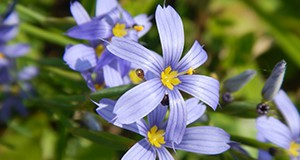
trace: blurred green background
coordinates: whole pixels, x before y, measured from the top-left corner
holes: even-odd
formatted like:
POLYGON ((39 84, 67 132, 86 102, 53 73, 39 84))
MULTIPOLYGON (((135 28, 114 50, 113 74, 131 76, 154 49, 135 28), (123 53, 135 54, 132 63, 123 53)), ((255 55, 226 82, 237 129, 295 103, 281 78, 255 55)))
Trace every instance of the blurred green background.
MULTIPOLYGON (((26 160, 51 160, 62 159, 66 160, 79 159, 119 159, 140 137, 111 125, 95 114, 95 106, 90 101, 90 92, 79 73, 73 71, 62 61, 65 45, 83 42, 66 37, 64 33, 75 24, 70 13, 70 0, 19 0, 16 9, 21 20, 19 27, 19 35, 10 43, 23 42, 30 44, 31 48, 30 54, 18 59, 18 67, 34 64, 40 68, 40 74, 32 81, 37 92, 37 96, 24 102, 28 108, 30 115, 24 118, 15 116, 6 124, 1 124, 0 133, 0 159, 7 160, 21 159, 26 160), (93 132, 83 125, 82 118, 86 112, 91 112, 102 125, 104 132, 93 132)), ((197 122, 197 125, 212 125, 222 128, 234 136, 240 136, 246 138, 240 142, 249 152, 250 156, 241 155, 232 150, 216 156, 205 156, 179 151, 173 154, 176 159, 185 159, 189 160, 202 159, 256 159, 258 147, 255 143, 247 143, 249 137, 251 142, 256 139, 255 118, 256 118, 255 107, 262 100, 261 93, 265 80, 270 74, 275 64, 283 59, 287 62, 287 69, 282 88, 287 91, 289 95, 299 110, 300 88, 299 78, 300 74, 300 8, 300 0, 170 0, 165 3, 172 5, 180 15, 183 20, 185 33, 185 53, 192 45, 194 40, 198 40, 204 47, 208 54, 209 58, 207 62, 197 70, 197 73, 207 75, 216 75, 221 82, 228 78, 238 74, 247 69, 256 70, 258 74, 244 88, 233 94, 235 100, 242 101, 246 104, 234 108, 227 108, 221 105, 216 112, 207 111, 208 120, 197 122)), ((163 0, 120 0, 120 4, 134 16, 143 13, 153 15, 158 4, 163 4, 163 0)), ((140 41, 148 48, 161 54, 161 48, 154 18, 153 27, 140 41)), ((104 97, 117 98, 131 86, 126 86, 122 88, 101 91, 99 94, 91 96, 93 100, 97 101, 104 97)), ((93 17, 95 0, 80 0, 88 12, 93 17)), ((0 5, 1 14, 11 1, 1 0, 0 5)))

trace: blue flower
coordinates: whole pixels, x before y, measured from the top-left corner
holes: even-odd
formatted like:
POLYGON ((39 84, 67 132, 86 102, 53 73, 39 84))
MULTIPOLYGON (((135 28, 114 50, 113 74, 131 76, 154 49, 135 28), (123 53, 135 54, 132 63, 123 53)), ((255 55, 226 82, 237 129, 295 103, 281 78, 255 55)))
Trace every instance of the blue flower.
MULTIPOLYGON (((263 116, 258 118, 256 123, 259 135, 260 140, 264 140, 275 144, 285 149, 292 159, 295 158, 300 158, 300 118, 299 113, 294 105, 287 95, 283 90, 280 90, 276 96, 274 97, 274 101, 277 107, 285 119, 287 125, 272 117, 263 116)), ((259 156, 265 160, 266 156, 259 156)))
POLYGON ((131 68, 131 64, 130 63, 111 54, 106 48, 107 43, 113 36, 124 37, 137 41, 139 37, 143 36, 151 27, 150 18, 144 14, 139 15, 134 18, 127 12, 119 6, 116 0, 97 0, 96 11, 96 17, 90 18, 88 14, 80 3, 76 1, 71 4, 71 11, 74 18, 78 25, 70 29, 66 34, 71 37, 88 40, 90 41, 90 45, 86 45, 80 44, 72 46, 68 46, 65 51, 64 60, 72 69, 80 72, 88 84, 89 88, 94 91, 104 84, 108 87, 112 87, 129 83, 128 78, 128 74, 131 68), (96 75, 96 78, 92 78, 92 75, 96 75))
POLYGON ((32 91, 32 87, 28 81, 37 75, 38 71, 36 67, 30 66, 25 67, 21 71, 17 71, 16 63, 16 59, 23 56, 28 53, 29 49, 29 45, 18 43, 20 44, 6 45, 7 41, 13 38, 17 33, 18 17, 15 12, 10 12, 6 19, 3 20, 3 24, 0 25, 0 58, 0 90, 3 97, 0 103, 0 122, 6 122, 10 118, 12 110, 15 110, 24 116, 27 115, 27 111, 25 107, 22 103, 23 99, 27 98, 29 93, 32 91))
POLYGON ((111 44, 107 47, 109 51, 119 57, 136 64, 145 70, 151 72, 152 78, 142 83, 130 90, 120 97, 116 104, 114 111, 116 115, 116 120, 121 123, 128 124, 132 123, 144 117, 156 108, 161 102, 163 98, 166 94, 169 98, 170 110, 169 122, 167 128, 169 136, 174 138, 174 142, 179 144, 185 132, 187 112, 184 100, 179 90, 186 92, 199 99, 214 109, 217 107, 219 98, 219 82, 213 78, 201 75, 193 75, 193 70, 197 68, 207 60, 207 54, 199 43, 195 41, 192 47, 184 57, 179 61, 182 54, 184 43, 184 36, 183 25, 180 17, 173 8, 169 6, 165 8, 158 6, 157 8, 155 17, 161 41, 163 53, 163 58, 154 52, 133 41, 127 39, 115 37, 112 39, 111 44))
MULTIPOLYGON (((230 137, 225 131, 219 128, 215 127, 205 126, 193 127, 187 128, 184 132, 182 141, 178 144, 174 144, 171 140, 172 138, 167 127, 167 123, 170 123, 170 119, 165 122, 164 119, 167 111, 167 107, 160 105, 155 109, 148 115, 148 123, 143 119, 142 119, 130 124, 122 124, 115 120, 116 116, 113 112, 115 105, 115 101, 107 99, 102 99, 99 103, 96 110, 98 114, 102 116, 104 119, 117 126, 137 133, 145 137, 130 148, 127 152, 122 158, 123 160, 140 159, 155 160, 157 156, 160 160, 169 159, 173 159, 172 155, 169 152, 166 148, 170 148, 188 151, 191 152, 203 154, 218 154, 227 150, 231 147, 228 145, 230 137)), ((186 101, 187 113, 187 120, 185 126, 193 122, 200 117, 204 113, 205 107, 202 103, 198 103, 199 101, 194 98, 186 101)))

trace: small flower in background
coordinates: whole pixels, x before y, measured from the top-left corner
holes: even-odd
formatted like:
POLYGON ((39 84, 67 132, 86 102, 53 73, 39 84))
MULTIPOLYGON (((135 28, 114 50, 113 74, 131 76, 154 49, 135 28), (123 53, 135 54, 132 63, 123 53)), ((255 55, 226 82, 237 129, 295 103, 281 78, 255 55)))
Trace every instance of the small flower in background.
POLYGON ((171 6, 165 7, 158 6, 156 12, 155 17, 161 41, 163 53, 163 57, 135 42, 127 39, 116 37, 112 38, 111 44, 107 47, 109 51, 117 56, 140 66, 141 69, 146 70, 151 73, 147 81, 142 83, 128 91, 119 98, 114 109, 116 121, 126 124, 132 123, 144 117, 156 108, 166 96, 169 100, 170 111, 169 122, 167 127, 168 133, 167 137, 172 137, 175 143, 179 144, 185 132, 187 117, 187 112, 184 100, 179 90, 186 92, 207 104, 214 109, 217 107, 219 98, 219 82, 213 78, 201 75, 193 75, 193 70, 197 68, 207 60, 207 54, 200 44, 196 40, 192 47, 184 57, 179 61, 183 51, 184 41, 184 36, 182 20, 178 14, 171 6))
POLYGON ((103 87, 112 87, 130 83, 129 72, 132 68, 129 62, 115 56, 106 49, 107 42, 113 37, 122 37, 137 41, 139 37, 143 36, 144 34, 148 32, 152 25, 149 20, 152 19, 144 14, 139 15, 133 18, 129 13, 119 6, 116 0, 97 0, 96 11, 96 17, 90 18, 88 14, 80 3, 76 1, 71 3, 71 12, 78 25, 70 29, 66 34, 71 37, 90 41, 89 45, 80 44, 66 47, 66 49, 63 60, 70 66, 70 68, 81 73, 87 83, 89 88, 93 91, 103 87))
POLYGON ((22 57, 29 52, 29 45, 25 44, 18 43, 20 44, 7 45, 6 43, 10 40, 16 36, 18 30, 17 26, 19 21, 16 13, 12 11, 13 7, 9 7, 9 14, 4 17, 0 26, 0 89, 2 94, 2 98, 0 104, 0 122, 7 122, 11 116, 11 111, 14 110, 18 112, 23 116, 27 116, 27 111, 22 101, 30 95, 33 90, 32 86, 28 81, 30 80, 38 74, 38 69, 33 66, 29 66, 25 67, 20 71, 17 70, 16 63, 16 58, 22 57))
MULTIPOLYGON (((195 127, 191 127, 187 128, 184 132, 182 141, 178 144, 174 144, 171 139, 172 139, 172 135, 168 134, 169 131, 167 127, 167 123, 170 123, 170 119, 166 121, 164 121, 165 116, 167 111, 167 107, 160 104, 148 115, 148 124, 143 118, 133 123, 129 124, 122 124, 116 121, 115 122, 116 115, 113 111, 115 106, 115 101, 108 99, 103 99, 98 103, 100 104, 94 103, 99 106, 96 110, 99 115, 109 122, 117 126, 137 133, 145 137, 133 146, 127 152, 122 158, 123 160, 130 159, 145 159, 149 160, 158 158, 162 160, 167 159, 174 159, 170 153, 166 148, 178 149, 201 154, 207 154, 209 155, 222 153, 230 148, 229 144, 230 138, 228 134, 220 128, 207 126, 195 127)), ((187 120, 185 126, 193 122, 202 116, 206 107, 196 99, 193 98, 186 101, 187 113, 187 120)))
POLYGON ((232 97, 231 93, 235 92, 239 90, 244 86, 256 75, 256 71, 250 69, 240 73, 240 74, 225 80, 223 84, 223 88, 225 91, 222 96, 222 98, 223 102, 228 103, 232 101, 233 101, 233 97, 232 97))
MULTIPOLYGON (((258 132, 261 136, 261 137, 269 142, 273 143, 282 148, 286 150, 291 159, 300 159, 300 117, 299 113, 294 105, 287 95, 282 89, 277 94, 273 99, 277 107, 283 116, 285 120, 286 124, 285 124, 278 120, 272 117, 262 116, 257 119, 256 123, 258 132)), ((259 155, 264 160, 267 158, 267 157, 259 155)), ((263 152, 262 154, 267 154, 263 152)))

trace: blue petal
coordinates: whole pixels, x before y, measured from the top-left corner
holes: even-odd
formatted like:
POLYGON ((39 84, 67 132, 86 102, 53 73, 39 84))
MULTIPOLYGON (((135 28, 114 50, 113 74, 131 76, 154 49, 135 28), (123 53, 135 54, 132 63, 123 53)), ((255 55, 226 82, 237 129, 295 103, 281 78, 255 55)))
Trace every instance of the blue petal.
POLYGON ((173 69, 175 66, 175 64, 177 64, 182 54, 183 49, 184 45, 184 34, 183 25, 180 17, 176 11, 170 6, 166 8, 162 8, 161 6, 158 6, 156 10, 155 16, 158 30, 162 47, 163 52, 164 64, 164 68, 168 67, 166 66, 171 66, 173 69))
POLYGON ((102 16, 109 13, 111 11, 118 6, 118 4, 117 0, 97 0, 96 5, 96 16, 102 16))
POLYGON ((0 32, 4 34, 0 34, 1 35, 0 37, 0 41, 5 42, 10 40, 16 36, 18 32, 18 28, 19 18, 16 12, 14 11, 4 20, 2 25, 6 26, 10 26, 11 28, 5 32, 0 31, 0 32))
POLYGON ((101 18, 103 19, 94 19, 88 22, 74 27, 68 30, 66 34, 71 37, 80 39, 89 40, 102 40, 108 38, 110 38, 112 35, 112 26, 109 25, 111 24, 108 24, 105 18, 101 18))
POLYGON ((147 33, 151 28, 152 24, 150 20, 152 19, 152 16, 149 16, 149 17, 145 14, 141 14, 139 15, 135 17, 134 16, 134 20, 135 24, 140 25, 142 25, 144 27, 143 30, 138 32, 138 37, 141 37, 147 33))
MULTIPOLYGON (((96 91, 93 81, 91 76, 91 72, 87 71, 85 71, 81 72, 81 74, 82 76, 86 82, 88 87, 94 92, 96 91)), ((101 82, 100 84, 102 84, 101 82)))
POLYGON ((159 128, 163 127, 161 126, 166 115, 167 110, 167 106, 162 106, 164 105, 159 104, 148 116, 149 127, 150 125, 151 127, 155 125, 159 128))
POLYGON ((20 57, 28 53, 30 49, 30 46, 26 44, 20 44, 22 43, 18 44, 17 44, 6 46, 2 49, 4 49, 3 52, 5 55, 6 56, 10 58, 15 58, 20 57))
POLYGON ((257 117, 256 126, 258 131, 269 141, 283 148, 288 149, 290 144, 292 141, 292 134, 290 130, 284 124, 278 120, 272 117, 269 117, 263 116, 258 118, 257 117))
POLYGON ((121 16, 122 19, 128 27, 132 27, 134 24, 135 23, 133 17, 125 10, 120 7, 119 8, 119 9, 121 16))
POLYGON ((174 159, 170 153, 165 147, 160 147, 162 148, 156 148, 157 153, 159 160, 174 160, 174 159))
POLYGON ((95 67, 95 71, 102 69, 103 66, 107 65, 112 62, 112 61, 116 59, 116 56, 111 53, 107 50, 104 50, 100 57, 97 61, 97 66, 95 67))
POLYGON ((108 65, 107 65, 103 67, 103 71, 105 83, 107 87, 113 87, 118 86, 123 84, 123 80, 119 72, 117 71, 113 68, 108 65))
MULTIPOLYGON (((259 149, 258 154, 258 160, 272 160, 272 156, 266 151, 259 149)), ((262 142, 267 142, 267 140, 259 131, 257 134, 257 140, 261 141, 262 142)))
POLYGON ((172 91, 168 90, 170 112, 167 125, 166 132, 166 137, 167 141, 175 142, 175 143, 179 144, 181 141, 183 137, 185 131, 187 120, 187 112, 186 105, 182 96, 178 89, 174 88, 172 91))
POLYGON ((187 109, 187 125, 194 122, 195 121, 201 117, 204 113, 206 109, 206 107, 203 103, 199 103, 199 100, 196 98, 191 98, 185 101, 187 109))
POLYGON ((111 44, 107 46, 108 50, 112 53, 121 58, 130 62, 135 63, 140 66, 152 72, 158 76, 160 76, 161 73, 163 69, 162 66, 162 58, 157 54, 147 49, 141 45, 135 42, 122 38, 117 38, 115 36, 112 40, 111 44))
POLYGON ((70 9, 73 16, 77 24, 79 25, 90 21, 91 19, 90 17, 82 5, 78 1, 74 1, 76 2, 71 3, 70 9))
POLYGON ((175 70, 178 70, 179 72, 183 72, 188 70, 190 68, 196 69, 197 68, 204 63, 207 59, 207 54, 200 44, 199 45, 198 41, 195 41, 192 47, 188 52, 180 61, 177 66, 175 70))
POLYGON ((126 124, 132 123, 143 118, 143 117, 147 115, 156 108, 161 101, 164 95, 165 91, 165 90, 161 83, 159 79, 156 78, 142 83, 128 91, 120 97, 116 104, 114 111, 117 115, 116 120, 121 123, 126 124))
POLYGON ((121 128, 123 128, 134 132, 139 134, 143 136, 147 136, 147 133, 149 129, 147 125, 143 119, 142 120, 138 120, 137 122, 129 124, 122 124, 115 121, 116 114, 113 113, 113 110, 115 105, 115 101, 108 99, 105 98, 100 100, 99 104, 95 102, 94 102, 98 107, 96 110, 99 115, 107 121, 121 128))
POLYGON ((26 81, 31 79, 37 75, 38 73, 39 72, 37 67, 33 66, 28 66, 24 68, 18 73, 18 78, 19 80, 23 80, 26 81))
MULTIPOLYGON (((230 147, 231 146, 227 144, 230 142, 230 137, 228 133, 221 129, 216 127, 203 126, 199 127, 195 127, 187 128, 181 143, 180 144, 176 144, 174 145, 175 149, 178 149, 196 153, 205 154, 218 154, 223 152, 229 149, 230 147)), ((168 146, 171 147, 173 146, 168 146)))
POLYGON ((4 24, 0 25, 0 42, 3 43, 10 40, 11 39, 17 34, 17 29, 16 31, 17 26, 15 25, 2 25, 4 24))
POLYGON ((294 139, 298 138, 300 134, 300 117, 295 105, 292 102, 287 95, 283 90, 280 90, 276 96, 274 97, 274 101, 276 104, 278 108, 284 117, 292 133, 294 139))
POLYGON ((120 72, 122 77, 126 76, 126 74, 127 76, 131 68, 131 63, 123 59, 119 58, 117 58, 117 63, 118 71, 120 72))
POLYGON ((94 67, 95 67, 96 63, 96 57, 95 50, 91 47, 82 44, 78 44, 66 49, 65 53, 63 57, 64 61, 68 64, 71 69, 81 72, 85 71, 94 67))
POLYGON ((199 99, 211 107, 215 110, 218 104, 219 98, 219 83, 217 80, 210 77, 199 75, 183 75, 178 77, 180 79, 182 83, 179 84, 178 87, 181 90, 192 95, 193 96, 199 99))
POLYGON ((156 158, 155 150, 153 148, 148 142, 146 139, 143 139, 137 143, 132 147, 131 147, 129 151, 127 151, 125 155, 122 158, 122 160, 155 160, 156 158))

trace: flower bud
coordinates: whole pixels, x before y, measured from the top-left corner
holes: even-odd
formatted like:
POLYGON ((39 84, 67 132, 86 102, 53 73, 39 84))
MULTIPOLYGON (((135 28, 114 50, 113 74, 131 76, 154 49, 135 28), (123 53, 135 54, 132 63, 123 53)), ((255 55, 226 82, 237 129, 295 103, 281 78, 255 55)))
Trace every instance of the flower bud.
POLYGON ((283 60, 282 60, 275 65, 274 69, 273 69, 271 74, 266 81, 266 82, 262 90, 262 95, 264 99, 265 100, 269 101, 273 99, 273 98, 278 92, 280 88, 283 81, 284 76, 286 68, 286 62, 283 60))
POLYGON ((256 71, 252 70, 248 69, 250 70, 247 70, 234 77, 228 79, 224 81, 224 83, 223 87, 227 92, 231 92, 231 93, 239 90, 240 89, 246 84, 256 75, 256 71))

